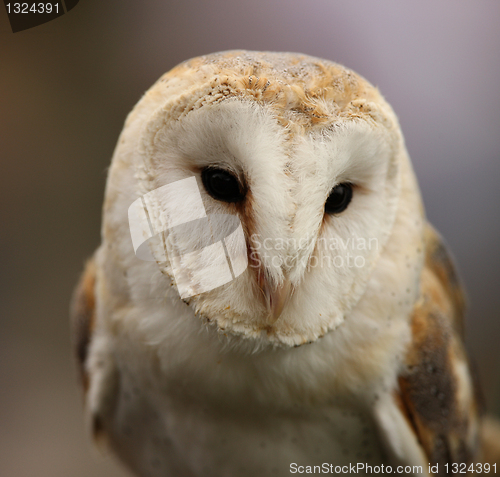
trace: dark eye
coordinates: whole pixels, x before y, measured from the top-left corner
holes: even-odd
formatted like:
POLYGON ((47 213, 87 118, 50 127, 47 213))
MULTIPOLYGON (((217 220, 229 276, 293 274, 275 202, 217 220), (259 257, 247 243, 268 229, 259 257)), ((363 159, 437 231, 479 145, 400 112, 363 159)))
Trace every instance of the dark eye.
POLYGON ((334 187, 331 192, 325 204, 325 212, 328 214, 337 214, 343 212, 348 206, 352 198, 353 194, 353 189, 352 184, 348 183, 341 183, 334 187))
POLYGON ((238 179, 231 173, 222 169, 214 168, 209 168, 202 170, 202 181, 206 190, 214 199, 231 203, 241 201, 244 197, 244 193, 241 189, 238 179))

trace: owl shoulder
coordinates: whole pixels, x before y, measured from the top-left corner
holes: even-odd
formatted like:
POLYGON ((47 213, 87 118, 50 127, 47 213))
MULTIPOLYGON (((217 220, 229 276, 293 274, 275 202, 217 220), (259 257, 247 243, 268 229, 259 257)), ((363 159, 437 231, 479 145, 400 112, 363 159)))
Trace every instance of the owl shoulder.
POLYGON ((89 379, 85 365, 87 359, 89 347, 95 323, 95 293, 96 271, 94 257, 86 262, 84 270, 74 291, 70 309, 71 327, 71 331, 73 348, 82 385, 85 391, 88 389, 89 379))
POLYGON ((428 224, 425 234, 426 260, 421 276, 421 295, 413 310, 411 321, 412 340, 406 356, 405 367, 398 379, 399 388, 396 393, 396 401, 431 464, 438 464, 444 472, 444 464, 473 462, 477 460, 480 444, 480 427, 482 408, 478 386, 464 346, 464 326, 465 296, 452 259, 442 239, 432 227, 428 224))

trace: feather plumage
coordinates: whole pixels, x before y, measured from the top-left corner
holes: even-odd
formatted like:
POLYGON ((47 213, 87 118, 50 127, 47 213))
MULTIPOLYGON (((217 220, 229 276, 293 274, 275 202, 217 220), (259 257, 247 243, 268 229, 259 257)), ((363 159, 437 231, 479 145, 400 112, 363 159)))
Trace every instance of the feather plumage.
MULTIPOLYGON (((292 465, 347 465, 355 463, 421 466, 426 474, 428 463, 467 462, 493 455, 495 446, 488 444, 494 424, 484 431, 463 341, 464 300, 458 278, 440 237, 426 224, 420 194, 395 114, 376 89, 355 73, 335 63, 297 54, 234 51, 205 56, 185 62, 162 77, 145 95, 129 116, 115 151, 107 183, 102 232, 103 242, 84 274, 74 301, 75 344, 87 389, 86 408, 95 433, 101 435, 138 476, 289 475, 292 465), (130 238, 127 210, 135 200, 170 183, 195 176, 207 214, 231 214, 240 218, 251 267, 228 284, 181 301, 171 261, 145 262, 135 257, 130 238), (214 200, 200 178, 205 167, 220 167, 244 185, 245 199, 237 204, 214 200), (353 184, 353 198, 341 214, 326 215, 324 204, 334 186, 344 183, 353 184), (286 297, 276 317, 268 297, 286 297), (359 262, 348 262, 352 250, 359 262)), ((162 226, 161 196, 148 217, 151 228, 162 226)), ((165 230, 151 246, 152 254, 166 251, 169 236, 165 230)), ((187 200, 170 196, 169 208, 181 211, 187 200)), ((180 251, 199 238, 194 234, 177 244, 180 251)))

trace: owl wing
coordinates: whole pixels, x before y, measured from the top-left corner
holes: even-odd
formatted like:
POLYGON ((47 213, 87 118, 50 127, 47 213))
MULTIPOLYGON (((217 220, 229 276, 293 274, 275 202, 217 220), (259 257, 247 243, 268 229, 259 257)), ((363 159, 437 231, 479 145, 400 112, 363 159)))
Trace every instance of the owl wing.
POLYGON ((76 358, 81 383, 83 388, 90 429, 97 445, 103 443, 108 437, 105 428, 105 420, 112 415, 118 390, 118 375, 114 361, 107 351, 106 343, 101 340, 98 346, 94 346, 93 353, 93 360, 89 358, 90 347, 97 341, 96 334, 96 267, 95 258, 91 258, 87 263, 74 292, 70 310, 73 347, 76 358))
POLYGON ((73 347, 81 382, 86 393, 89 383, 89 377, 85 365, 87 357, 95 322, 95 280, 96 270, 94 258, 87 262, 73 295, 70 312, 72 341, 73 347))
POLYGON ((439 464, 439 473, 445 473, 444 464, 475 462, 479 459, 481 410, 477 384, 473 378, 464 346, 464 317, 465 303, 464 294, 451 258, 441 238, 429 224, 425 232, 426 259, 421 278, 421 295, 413 310, 411 321, 412 340, 406 356, 405 368, 398 378, 398 385, 391 402, 379 410, 379 420, 389 448, 401 462, 415 463, 419 461, 424 462, 424 472, 428 471, 427 464, 439 464), (397 440, 406 439, 404 446, 397 440))

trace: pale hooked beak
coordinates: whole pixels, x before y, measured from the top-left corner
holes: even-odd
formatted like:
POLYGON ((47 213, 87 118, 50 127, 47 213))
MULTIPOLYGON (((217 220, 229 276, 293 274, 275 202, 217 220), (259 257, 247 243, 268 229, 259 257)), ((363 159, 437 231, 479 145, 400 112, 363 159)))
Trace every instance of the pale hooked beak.
MULTIPOLYGON (((268 310, 268 324, 273 325, 281 315, 294 291, 294 287, 289 280, 285 278, 280 284, 276 285, 268 278, 267 279, 265 269, 261 266, 255 266, 254 268, 256 275, 258 285, 263 294, 264 301, 268 310)), ((256 264, 260 262, 254 258, 255 251, 249 249, 253 251, 249 255, 249 262, 256 264)))
POLYGON ((273 287, 267 282, 263 285, 263 290, 267 306, 270 313, 269 318, 269 322, 271 325, 275 323, 281 315, 293 292, 293 288, 290 281, 285 279, 280 285, 273 287))

